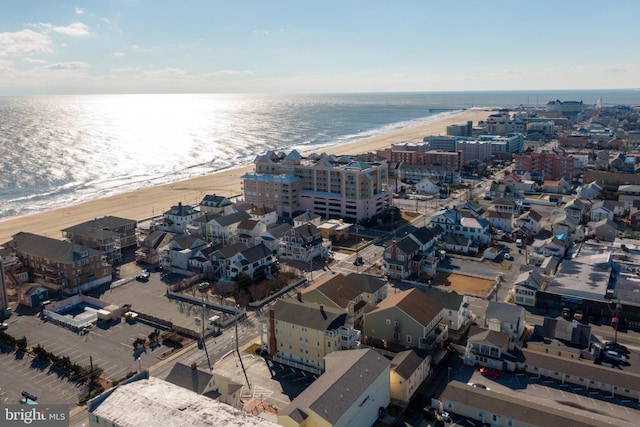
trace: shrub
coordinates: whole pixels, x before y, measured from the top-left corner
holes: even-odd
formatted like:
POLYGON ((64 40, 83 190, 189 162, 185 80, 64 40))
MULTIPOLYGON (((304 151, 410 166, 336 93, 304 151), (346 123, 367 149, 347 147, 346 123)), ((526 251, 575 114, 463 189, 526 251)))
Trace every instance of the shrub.
POLYGON ((25 351, 26 351, 27 347, 27 341, 26 337, 23 336, 23 338, 15 340, 15 343, 18 349, 18 350, 25 351))
POLYGON ((162 334, 163 340, 165 342, 173 345, 177 347, 181 347, 182 345, 183 337, 181 337, 178 333, 170 331, 172 332, 166 332, 162 334))

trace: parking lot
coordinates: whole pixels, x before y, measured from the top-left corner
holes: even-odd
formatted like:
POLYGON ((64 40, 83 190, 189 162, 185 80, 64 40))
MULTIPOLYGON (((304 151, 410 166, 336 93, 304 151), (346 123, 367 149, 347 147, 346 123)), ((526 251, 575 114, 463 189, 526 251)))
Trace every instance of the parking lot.
POLYGON ((27 354, 20 352, 14 352, 0 351, 0 395, 0 404, 14 404, 20 401, 22 392, 26 391, 38 397, 38 403, 50 403, 75 405, 80 397, 88 391, 87 387, 68 380, 66 376, 62 375, 46 366, 41 365, 27 354))
MULTIPOLYGON (((144 313, 169 322, 180 327, 194 331, 199 332, 203 324, 196 321, 200 319, 206 319, 217 314, 224 318, 223 314, 215 310, 205 309, 203 314, 203 307, 169 298, 166 295, 169 285, 183 277, 174 274, 175 278, 168 276, 164 277, 158 272, 153 272, 147 281, 133 280, 111 289, 107 290, 99 296, 100 299, 119 306, 130 303, 132 311, 144 313)), ((207 298, 206 294, 202 295, 198 293, 194 296, 207 298)))
MULTIPOLYGON (((98 366, 104 370, 103 376, 113 380, 121 378, 131 371, 136 371, 140 368, 147 369, 159 361, 158 356, 170 348, 162 345, 139 354, 133 352, 133 341, 137 338, 147 338, 156 327, 138 321, 132 324, 122 321, 118 321, 111 324, 106 328, 94 326, 87 334, 82 335, 58 325, 41 320, 34 315, 17 316, 7 332, 18 338, 25 336, 30 347, 40 344, 46 350, 59 356, 69 356, 72 362, 85 366, 89 366, 92 360, 94 366, 98 366)), ((26 386, 30 379, 28 375, 22 382, 26 386)))

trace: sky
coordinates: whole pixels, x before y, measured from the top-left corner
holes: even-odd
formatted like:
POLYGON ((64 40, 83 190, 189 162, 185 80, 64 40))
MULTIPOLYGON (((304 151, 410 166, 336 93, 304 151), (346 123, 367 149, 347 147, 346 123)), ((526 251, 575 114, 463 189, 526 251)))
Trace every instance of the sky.
POLYGON ((392 1, 330 0, 111 0, 87 1, 43 0, 0 0, 0 96, 12 95, 120 93, 317 93, 584 89, 640 88, 640 58, 638 54, 640 1, 544 0, 396 0, 392 1))

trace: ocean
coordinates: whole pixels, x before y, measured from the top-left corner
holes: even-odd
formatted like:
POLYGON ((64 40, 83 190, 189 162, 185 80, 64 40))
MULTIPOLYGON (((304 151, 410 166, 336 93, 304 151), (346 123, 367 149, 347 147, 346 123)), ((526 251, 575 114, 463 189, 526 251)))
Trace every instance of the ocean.
POLYGON ((600 98, 602 105, 640 105, 640 90, 578 91, 443 92, 305 95, 190 94, 163 95, 82 95, 26 97, 0 97, 0 220, 32 214, 114 194, 185 179, 251 163, 256 156, 270 150, 330 151, 330 147, 434 120, 473 107, 485 106, 492 107, 543 106, 550 100, 581 100, 586 104, 595 104, 600 98))

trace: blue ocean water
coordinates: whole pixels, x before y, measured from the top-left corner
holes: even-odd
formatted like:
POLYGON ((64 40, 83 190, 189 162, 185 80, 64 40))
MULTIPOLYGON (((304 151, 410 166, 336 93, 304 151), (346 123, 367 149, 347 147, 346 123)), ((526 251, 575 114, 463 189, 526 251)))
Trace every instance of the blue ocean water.
POLYGON ((256 156, 268 150, 300 150, 326 151, 333 146, 425 122, 475 106, 506 107, 543 105, 552 100, 579 100, 592 105, 600 98, 603 105, 631 104, 640 106, 640 90, 605 90, 604 91, 466 92, 299 95, 200 94, 168 95, 99 95, 20 97, 0 97, 0 220, 40 212, 113 194, 184 179, 250 163, 256 156))

